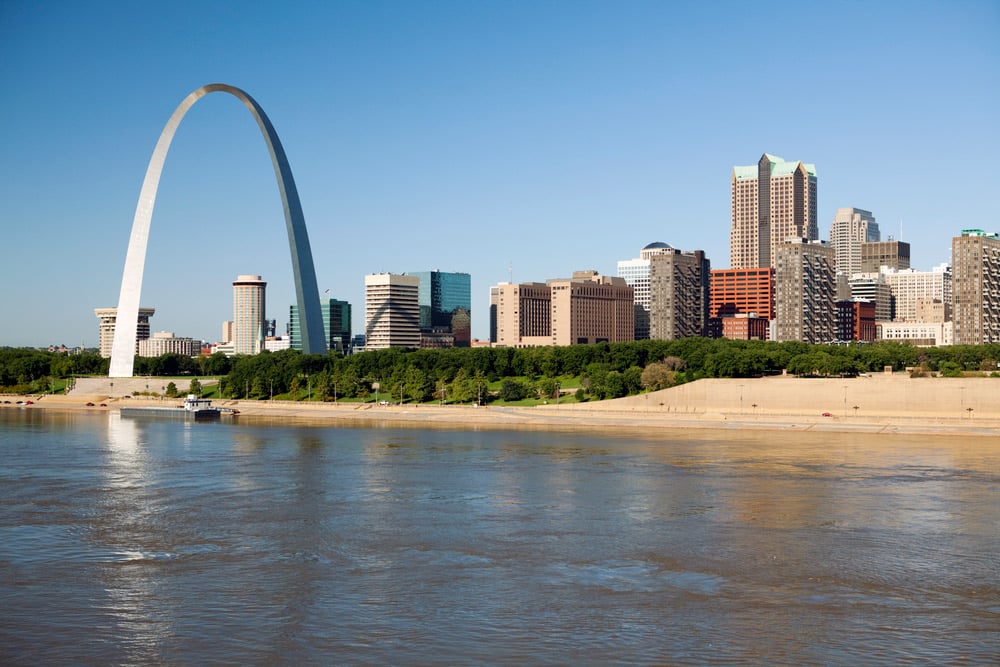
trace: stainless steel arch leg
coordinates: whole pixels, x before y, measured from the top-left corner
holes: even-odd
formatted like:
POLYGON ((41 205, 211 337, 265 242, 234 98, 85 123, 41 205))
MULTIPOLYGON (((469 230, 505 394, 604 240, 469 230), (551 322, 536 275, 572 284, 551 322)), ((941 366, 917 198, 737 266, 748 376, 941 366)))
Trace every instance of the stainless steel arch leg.
POLYGON ((271 156, 283 205, 291 255, 304 353, 325 353, 327 348, 314 266, 302 209, 290 167, 279 138, 266 114, 255 100, 241 89, 224 84, 208 84, 189 94, 174 111, 160 135, 147 169, 136 209, 123 273, 109 373, 109 377, 129 377, 133 375, 137 322, 149 230, 159 182, 166 156, 177 128, 189 109, 201 98, 212 92, 226 92, 239 99, 251 112, 260 128, 271 156))

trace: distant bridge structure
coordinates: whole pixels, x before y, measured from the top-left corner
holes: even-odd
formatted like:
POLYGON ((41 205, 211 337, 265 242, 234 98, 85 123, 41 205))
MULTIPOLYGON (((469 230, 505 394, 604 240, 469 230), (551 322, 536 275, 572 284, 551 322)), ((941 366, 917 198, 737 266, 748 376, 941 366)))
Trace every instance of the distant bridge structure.
POLYGON ((271 157, 283 206, 290 248, 302 337, 303 352, 309 354, 326 353, 327 347, 313 260, 301 205, 290 167, 282 145, 268 117, 258 103, 243 90, 226 84, 217 83, 203 86, 189 94, 173 112, 160 135, 147 168, 136 209, 121 284, 109 373, 109 377, 133 377, 138 314, 149 232, 159 181, 169 148, 177 129, 187 112, 199 99, 213 92, 223 92, 234 96, 248 108, 259 126, 271 157))

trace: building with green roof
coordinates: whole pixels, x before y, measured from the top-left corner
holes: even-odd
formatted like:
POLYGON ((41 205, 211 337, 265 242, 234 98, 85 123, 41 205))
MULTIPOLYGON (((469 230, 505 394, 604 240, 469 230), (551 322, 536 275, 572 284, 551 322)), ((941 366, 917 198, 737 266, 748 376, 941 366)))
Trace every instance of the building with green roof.
POLYGON ((774 155, 764 153, 756 166, 734 166, 731 180, 731 219, 730 262, 733 269, 773 267, 777 246, 792 238, 818 240, 817 195, 817 176, 815 166, 800 161, 790 162, 774 155))

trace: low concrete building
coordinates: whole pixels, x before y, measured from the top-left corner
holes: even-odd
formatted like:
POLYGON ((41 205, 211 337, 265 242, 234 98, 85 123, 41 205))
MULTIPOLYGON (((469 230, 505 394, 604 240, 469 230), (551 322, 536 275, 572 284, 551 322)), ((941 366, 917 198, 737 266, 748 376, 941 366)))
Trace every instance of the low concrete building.
POLYGON ((580 344, 629 341, 634 339, 634 292, 623 278, 603 276, 594 271, 577 271, 572 278, 550 280, 545 283, 502 283, 491 288, 491 300, 496 300, 496 345, 519 347, 580 344))
POLYGON ((198 356, 201 348, 200 341, 185 337, 177 337, 173 332, 156 332, 151 337, 138 340, 138 357, 157 357, 167 354, 176 354, 184 356, 198 356))
POLYGON ((904 342, 921 347, 930 347, 945 346, 954 344, 954 322, 917 322, 895 321, 878 323, 878 339, 904 342))

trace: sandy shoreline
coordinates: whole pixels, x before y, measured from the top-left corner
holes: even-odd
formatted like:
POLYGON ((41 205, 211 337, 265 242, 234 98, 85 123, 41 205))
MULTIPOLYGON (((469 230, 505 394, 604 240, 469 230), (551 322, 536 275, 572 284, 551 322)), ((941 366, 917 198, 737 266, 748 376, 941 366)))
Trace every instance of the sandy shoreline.
MULTIPOLYGON (((967 378, 959 384, 941 379, 915 380, 904 377, 846 380, 765 379, 753 380, 702 380, 668 390, 608 401, 516 407, 457 405, 390 405, 277 401, 215 401, 215 405, 238 410, 240 423, 275 424, 378 426, 387 425, 484 429, 633 430, 672 428, 731 431, 736 430, 830 433, 903 434, 933 434, 1000 438, 1000 379, 967 378)), ((180 399, 128 399, 98 395, 0 397, 0 408, 109 412, 125 406, 180 405, 180 399), (16 405, 17 400, 33 400, 31 406, 16 405)))

